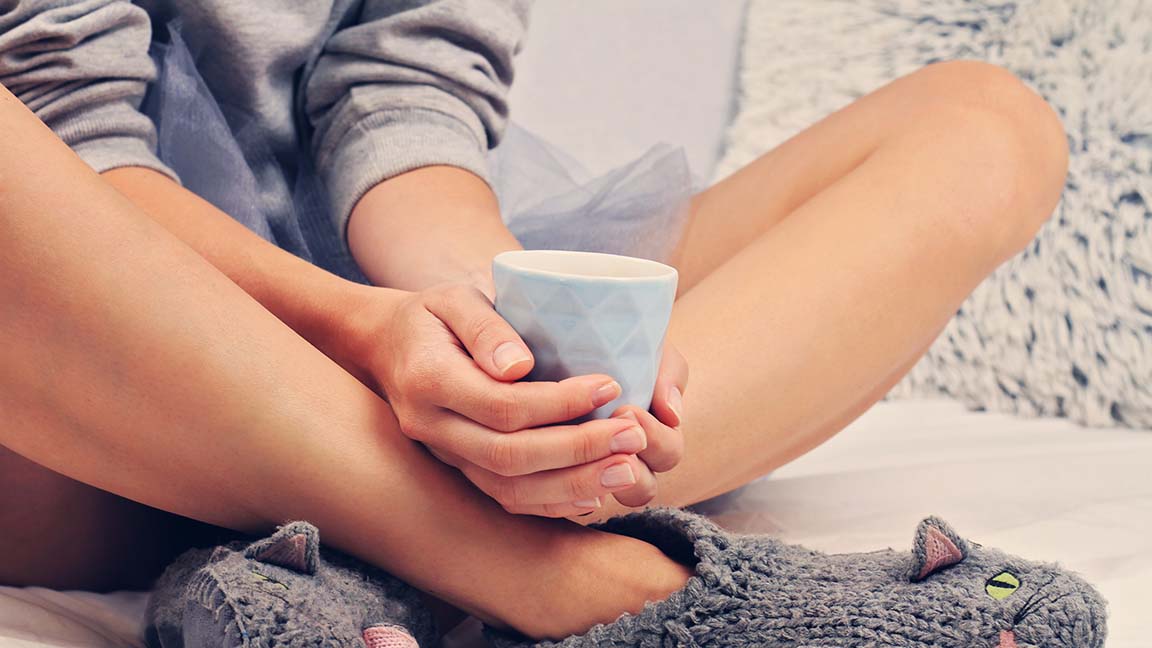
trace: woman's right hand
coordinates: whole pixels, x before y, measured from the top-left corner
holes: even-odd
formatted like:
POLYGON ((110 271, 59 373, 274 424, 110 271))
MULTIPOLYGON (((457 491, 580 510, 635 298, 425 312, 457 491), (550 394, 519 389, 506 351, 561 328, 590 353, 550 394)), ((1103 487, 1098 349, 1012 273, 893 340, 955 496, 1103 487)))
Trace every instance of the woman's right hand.
POLYGON ((376 335, 370 370, 397 415, 402 430, 409 437, 424 444, 435 456, 456 468, 509 512, 554 517, 568 517, 594 511, 610 493, 632 506, 648 503, 656 494, 656 481, 646 462, 635 456, 651 445, 635 415, 590 421, 577 425, 565 423, 617 398, 621 387, 608 375, 579 376, 558 382, 515 382, 530 372, 534 361, 526 345, 480 290, 466 284, 450 284, 407 295, 396 302, 386 325, 376 335))

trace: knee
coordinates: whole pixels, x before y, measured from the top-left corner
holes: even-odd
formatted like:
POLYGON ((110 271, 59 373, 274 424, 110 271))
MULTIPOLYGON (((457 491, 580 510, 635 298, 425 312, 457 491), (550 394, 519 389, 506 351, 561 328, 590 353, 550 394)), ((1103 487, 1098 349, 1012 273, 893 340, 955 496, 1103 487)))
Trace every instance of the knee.
POLYGON ((1059 117, 1047 102, 1006 69, 973 60, 933 64, 916 73, 930 94, 926 100, 940 118, 932 119, 940 137, 954 143, 959 161, 966 167, 958 190, 971 208, 964 210, 964 228, 984 246, 995 246, 993 252, 1003 261, 1026 246, 1053 212, 1063 189, 1068 163, 1067 139, 1059 117))

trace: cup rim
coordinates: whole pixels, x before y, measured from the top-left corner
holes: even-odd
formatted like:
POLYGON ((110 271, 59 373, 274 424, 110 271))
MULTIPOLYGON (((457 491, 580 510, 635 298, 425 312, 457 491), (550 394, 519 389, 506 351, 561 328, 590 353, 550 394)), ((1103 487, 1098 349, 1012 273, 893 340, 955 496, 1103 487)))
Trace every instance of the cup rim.
POLYGON ((563 278, 570 280, 626 282, 659 281, 678 278, 678 271, 671 266, 652 260, 629 256, 595 252, 559 250, 515 250, 499 253, 494 258, 492 263, 520 273, 544 277, 563 278), (575 260, 591 263, 609 263, 625 266, 638 274, 625 275, 590 272, 567 271, 553 268, 542 267, 532 264, 547 261, 575 260))

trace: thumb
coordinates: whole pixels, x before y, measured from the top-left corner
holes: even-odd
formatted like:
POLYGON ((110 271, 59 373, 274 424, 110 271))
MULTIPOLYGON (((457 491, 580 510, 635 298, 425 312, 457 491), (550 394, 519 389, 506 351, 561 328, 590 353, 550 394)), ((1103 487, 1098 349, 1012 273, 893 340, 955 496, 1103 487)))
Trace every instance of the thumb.
POLYGON ((426 306, 430 312, 444 323, 464 346, 478 366, 493 379, 504 381, 515 381, 527 375, 534 366, 534 359, 529 349, 517 333, 495 310, 491 302, 481 291, 474 287, 461 284, 439 291, 436 298, 430 300, 426 306))
POLYGON ((665 342, 664 348, 653 396, 651 411, 665 425, 675 428, 681 426, 683 415, 683 403, 682 396, 688 382, 688 364, 683 355, 669 343, 665 342))

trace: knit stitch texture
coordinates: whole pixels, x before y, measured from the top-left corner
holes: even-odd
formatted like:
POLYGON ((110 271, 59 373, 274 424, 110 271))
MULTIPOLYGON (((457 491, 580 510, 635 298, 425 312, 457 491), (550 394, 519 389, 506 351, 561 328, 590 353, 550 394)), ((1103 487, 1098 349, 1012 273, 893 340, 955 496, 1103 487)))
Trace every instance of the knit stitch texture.
POLYGON ((659 509, 611 519, 598 528, 652 542, 673 558, 695 566, 696 573, 684 588, 663 601, 646 605, 641 611, 558 642, 537 642, 490 628, 485 633, 497 648, 545 647, 736 648, 750 647, 797 648, 801 646, 953 648, 1035 646, 1050 648, 1101 648, 1105 637, 1105 603, 1096 591, 1077 576, 1052 565, 1028 561, 964 540, 941 520, 930 517, 919 524, 912 553, 887 550, 867 553, 828 555, 765 537, 728 534, 701 516, 673 509, 659 509))
POLYGON ((148 602, 146 639, 151 648, 293 648, 316 647, 430 648, 439 644, 432 620, 413 589, 382 571, 343 554, 320 548, 317 528, 303 521, 285 525, 270 537, 248 544, 239 540, 213 549, 194 549, 183 554, 161 576, 148 602))

